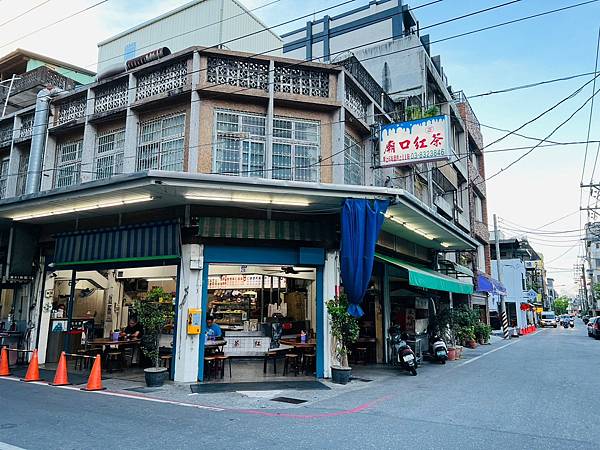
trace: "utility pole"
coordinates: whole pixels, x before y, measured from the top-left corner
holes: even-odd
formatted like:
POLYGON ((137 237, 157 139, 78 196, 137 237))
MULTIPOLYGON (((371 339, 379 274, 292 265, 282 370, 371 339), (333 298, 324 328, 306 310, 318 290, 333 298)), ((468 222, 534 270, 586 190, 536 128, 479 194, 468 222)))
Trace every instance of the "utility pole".
MULTIPOLYGON (((497 223, 497 218, 496 214, 493 215, 494 225, 495 248, 496 254, 497 271, 498 281, 502 284, 502 273, 500 253, 499 239, 497 223)), ((501 312, 502 328, 504 339, 509 339, 508 319, 507 314, 506 307, 505 296, 499 293, 501 301, 501 312)))
POLYGON ((582 267, 582 277, 585 300, 586 310, 589 310, 589 299, 588 294, 586 277, 585 272, 585 264, 582 264, 581 269, 582 267))

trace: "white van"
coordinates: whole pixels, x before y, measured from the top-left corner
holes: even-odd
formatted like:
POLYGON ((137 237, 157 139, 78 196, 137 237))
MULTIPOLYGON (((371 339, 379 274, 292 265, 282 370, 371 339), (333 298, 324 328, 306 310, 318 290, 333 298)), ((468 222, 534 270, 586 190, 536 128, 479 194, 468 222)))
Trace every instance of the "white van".
POLYGON ((545 311, 541 313, 541 325, 542 327, 551 326, 555 328, 557 328, 556 317, 554 312, 552 311, 545 311))

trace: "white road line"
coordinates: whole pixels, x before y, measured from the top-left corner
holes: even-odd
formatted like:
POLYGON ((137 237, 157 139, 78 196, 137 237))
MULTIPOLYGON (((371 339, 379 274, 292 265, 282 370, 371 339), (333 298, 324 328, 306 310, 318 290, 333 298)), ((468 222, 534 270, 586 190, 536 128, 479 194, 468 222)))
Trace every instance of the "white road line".
MULTIPOLYGON (((224 408, 175 401, 150 397, 123 393, 111 391, 87 391, 90 393, 95 394, 99 394, 118 397, 152 402, 192 408, 213 411, 225 411, 224 408)), ((42 386, 48 386, 57 389, 74 390, 72 391, 83 392, 79 387, 69 386, 51 386, 43 382, 32 382, 28 384, 34 384, 42 386)), ((21 382, 19 378, 11 377, 0 377, 0 380, 7 380, 21 382)), ((0 445, 0 450, 5 450, 1 447, 0 445)))
POLYGON ((1 442, 0 442, 0 450, 26 450, 22 448, 5 443, 1 442))

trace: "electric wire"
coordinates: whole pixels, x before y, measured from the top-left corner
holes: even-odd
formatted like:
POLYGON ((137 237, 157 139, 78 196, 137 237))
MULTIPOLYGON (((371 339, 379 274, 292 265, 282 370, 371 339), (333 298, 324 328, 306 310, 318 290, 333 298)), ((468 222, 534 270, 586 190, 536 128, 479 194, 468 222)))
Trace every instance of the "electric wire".
POLYGON ((0 27, 4 26, 20 18, 33 11, 50 2, 52 0, 46 0, 42 2, 19 14, 1 23, 0 22, 0 27))

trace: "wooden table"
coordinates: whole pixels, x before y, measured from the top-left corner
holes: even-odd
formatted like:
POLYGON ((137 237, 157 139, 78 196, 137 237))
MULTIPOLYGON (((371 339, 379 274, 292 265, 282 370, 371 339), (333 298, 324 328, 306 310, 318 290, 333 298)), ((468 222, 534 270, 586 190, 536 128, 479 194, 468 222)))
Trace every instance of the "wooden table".
POLYGON ((312 339, 307 342, 301 343, 303 342, 297 342, 293 339, 284 339, 280 340, 281 345, 282 344, 288 345, 293 347, 297 349, 314 349, 316 346, 316 340, 312 339))
POLYGON ((208 354, 212 354, 216 352, 223 352, 223 348, 226 344, 227 346, 227 341, 223 339, 219 339, 213 341, 209 340, 205 342, 205 350, 208 350, 208 354))
POLYGON ((137 345, 141 343, 141 339, 118 340, 116 341, 109 338, 98 338, 88 342, 88 345, 111 346, 116 346, 118 347, 126 345, 137 345))

